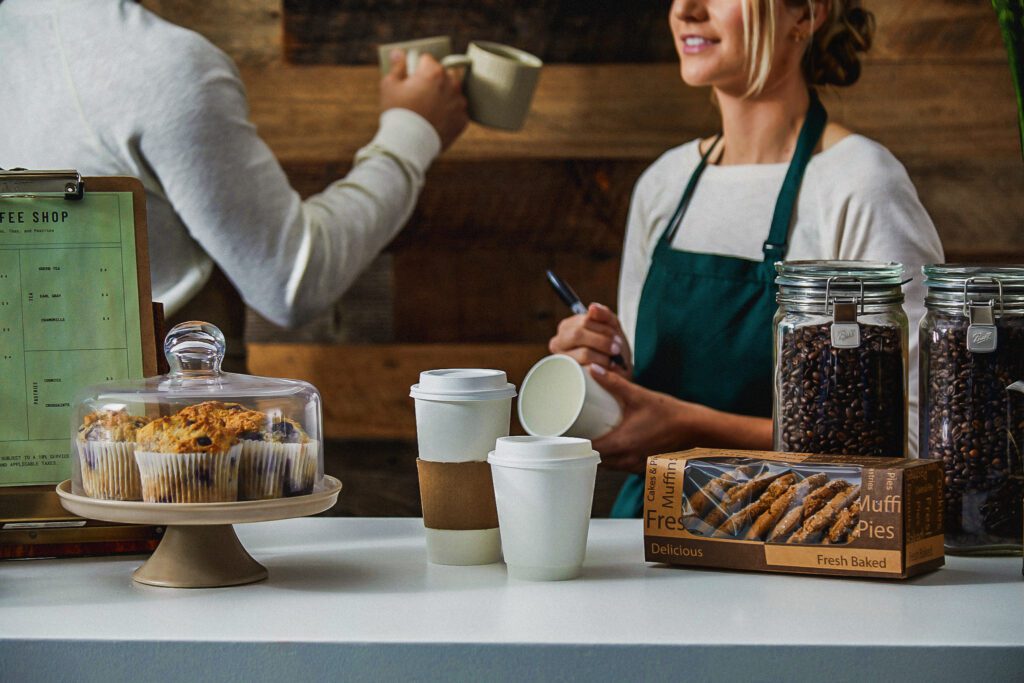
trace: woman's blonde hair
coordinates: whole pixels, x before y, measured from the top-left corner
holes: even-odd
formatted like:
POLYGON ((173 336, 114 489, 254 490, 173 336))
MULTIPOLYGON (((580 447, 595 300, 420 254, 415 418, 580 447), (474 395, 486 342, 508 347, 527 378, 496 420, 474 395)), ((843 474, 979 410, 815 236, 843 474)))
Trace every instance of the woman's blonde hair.
POLYGON ((858 53, 867 51, 871 46, 875 25, 873 14, 862 8, 860 0, 743 0, 742 6, 744 29, 744 39, 748 63, 748 96, 759 94, 766 85, 774 58, 776 34, 776 18, 780 2, 790 7, 806 6, 811 14, 812 22, 820 3, 826 7, 827 15, 823 23, 811 37, 802 62, 802 70, 807 83, 812 86, 827 85, 847 86, 857 82, 861 69, 858 53))

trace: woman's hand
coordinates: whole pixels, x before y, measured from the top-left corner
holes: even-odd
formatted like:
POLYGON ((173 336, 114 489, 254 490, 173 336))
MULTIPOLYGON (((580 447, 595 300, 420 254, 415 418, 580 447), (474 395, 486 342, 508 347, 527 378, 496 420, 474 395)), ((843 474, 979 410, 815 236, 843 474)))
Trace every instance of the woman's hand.
POLYGON ((699 405, 685 402, 668 395, 646 389, 617 374, 607 372, 602 366, 592 365, 589 369, 591 375, 619 401, 623 411, 622 421, 612 432, 593 442, 593 447, 601 454, 602 464, 612 469, 643 473, 647 456, 688 448, 694 445, 694 436, 689 424, 697 422, 701 412, 709 409, 699 405))
POLYGON ((601 455, 603 464, 609 468, 643 474, 647 456, 698 447, 731 448, 749 450, 770 450, 772 445, 772 419, 727 413, 644 388, 617 374, 608 372, 602 366, 592 365, 589 369, 592 376, 619 401, 623 411, 622 421, 612 432, 593 442, 593 446, 601 455))
POLYGON ((553 353, 559 353, 569 355, 582 365, 596 365, 604 369, 609 369, 624 377, 632 377, 632 356, 620 323, 617 317, 608 307, 597 303, 592 303, 585 314, 576 315, 563 319, 559 324, 556 335, 549 340, 549 350, 553 353), (626 368, 611 363, 611 356, 622 355, 626 368))

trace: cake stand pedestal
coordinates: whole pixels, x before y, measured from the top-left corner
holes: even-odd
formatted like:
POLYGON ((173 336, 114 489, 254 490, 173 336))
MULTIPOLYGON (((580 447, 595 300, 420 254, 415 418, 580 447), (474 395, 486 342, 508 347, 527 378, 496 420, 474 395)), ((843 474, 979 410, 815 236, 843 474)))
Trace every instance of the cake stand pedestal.
POLYGON ((221 587, 248 584, 268 578, 268 571, 249 555, 234 532, 233 524, 278 520, 311 515, 328 509, 335 504, 342 486, 338 479, 326 475, 311 494, 293 497, 253 501, 189 504, 99 500, 72 493, 71 483, 68 479, 57 486, 57 493, 65 509, 79 516, 105 521, 166 526, 164 537, 148 561, 132 573, 135 582, 164 587, 187 588, 221 587))

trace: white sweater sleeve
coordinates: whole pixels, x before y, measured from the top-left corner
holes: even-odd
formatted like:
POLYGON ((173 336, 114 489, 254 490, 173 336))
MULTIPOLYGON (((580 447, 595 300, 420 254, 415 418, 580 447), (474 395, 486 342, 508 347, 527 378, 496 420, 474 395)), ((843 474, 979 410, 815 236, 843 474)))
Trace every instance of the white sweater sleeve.
POLYGON ((292 188, 281 167, 248 118, 248 105, 242 84, 232 61, 204 41, 196 41, 188 58, 173 60, 177 68, 187 64, 186 72, 149 74, 156 82, 147 110, 153 125, 145 126, 138 140, 138 153, 152 170, 173 207, 192 236, 233 281, 246 303, 275 323, 288 326, 298 324, 333 303, 402 227, 414 208, 427 168, 440 150, 440 139, 429 122, 411 111, 395 109, 382 113, 377 137, 357 154, 350 174, 304 202, 292 188))

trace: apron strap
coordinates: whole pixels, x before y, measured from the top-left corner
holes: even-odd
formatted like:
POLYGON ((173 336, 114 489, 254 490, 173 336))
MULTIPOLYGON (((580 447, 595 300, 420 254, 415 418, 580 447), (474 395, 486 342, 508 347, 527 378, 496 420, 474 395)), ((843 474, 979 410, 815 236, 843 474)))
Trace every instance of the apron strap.
POLYGON ((763 245, 764 261, 770 265, 785 258, 789 232, 795 206, 804 174, 827 122, 827 113, 813 88, 809 91, 810 105, 799 135, 796 148, 777 200, 768 237, 763 245))
POLYGON ((722 138, 722 133, 718 133, 707 150, 702 156, 698 165, 691 176, 678 205, 662 235, 662 240, 670 245, 677 233, 699 180, 707 165, 708 160, 722 138))

